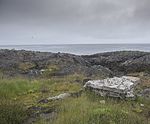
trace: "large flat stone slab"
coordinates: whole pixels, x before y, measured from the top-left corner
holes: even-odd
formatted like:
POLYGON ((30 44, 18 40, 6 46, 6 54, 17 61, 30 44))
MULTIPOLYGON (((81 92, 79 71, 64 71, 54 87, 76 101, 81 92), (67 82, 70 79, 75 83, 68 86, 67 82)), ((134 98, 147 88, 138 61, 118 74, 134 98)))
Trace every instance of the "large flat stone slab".
POLYGON ((130 97, 134 97, 134 89, 137 84, 140 83, 140 78, 136 77, 126 76, 122 76, 123 77, 106 78, 108 79, 100 80, 91 80, 87 82, 84 86, 85 88, 90 89, 98 93, 102 96, 121 97, 120 98, 130 97))

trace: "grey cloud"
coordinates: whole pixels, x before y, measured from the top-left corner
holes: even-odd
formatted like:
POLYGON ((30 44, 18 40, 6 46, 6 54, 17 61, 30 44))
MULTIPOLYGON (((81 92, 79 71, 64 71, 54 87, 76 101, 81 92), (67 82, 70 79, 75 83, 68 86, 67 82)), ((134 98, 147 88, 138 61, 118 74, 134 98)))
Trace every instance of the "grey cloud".
POLYGON ((144 0, 140 2, 139 2, 136 7, 135 12, 135 16, 134 14, 135 19, 139 19, 136 21, 140 21, 141 23, 145 23, 145 22, 149 23, 150 21, 150 9, 149 4, 150 6, 150 1, 148 0, 144 0))
POLYGON ((15 40, 19 42, 19 41, 31 40, 32 35, 36 35, 35 41, 41 42, 43 41, 47 42, 56 40, 59 43, 66 42, 67 40, 74 41, 73 39, 78 40, 75 42, 81 42, 82 40, 90 42, 94 41, 101 43, 102 41, 101 39, 132 39, 140 39, 144 36, 149 40, 148 34, 150 33, 150 15, 149 10, 150 12, 149 4, 150 6, 150 1, 146 0, 140 1, 142 0, 0 0, 0 43, 4 40, 7 41, 15 40), (10 35, 9 39, 6 35, 10 35))

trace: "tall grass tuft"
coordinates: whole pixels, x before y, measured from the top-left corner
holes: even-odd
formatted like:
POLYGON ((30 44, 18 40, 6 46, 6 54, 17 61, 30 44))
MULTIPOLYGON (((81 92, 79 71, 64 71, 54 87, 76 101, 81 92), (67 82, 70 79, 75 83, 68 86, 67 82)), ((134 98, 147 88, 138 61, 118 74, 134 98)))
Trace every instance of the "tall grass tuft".
MULTIPOLYGON (((61 106, 59 112, 57 119, 54 122, 54 124, 147 124, 145 118, 133 112, 132 111, 126 104, 127 103, 113 104, 113 102, 107 102, 107 100, 105 104, 102 104, 98 101, 90 101, 92 100, 88 98, 87 95, 82 95, 82 97, 74 99, 71 98, 64 101, 61 106)), ((47 122, 46 124, 48 124, 47 122)))
POLYGON ((0 101, 0 124, 19 124, 24 123, 22 122, 26 119, 27 115, 26 111, 21 103, 17 103, 13 101, 7 100, 2 100, 4 101, 0 101))
POLYGON ((18 79, 18 78, 16 79, 11 79, 7 80, 9 79, 4 79, 0 80, 0 94, 2 99, 2 97, 7 98, 11 98, 16 96, 20 94, 22 94, 29 91, 30 90, 35 90, 39 89, 39 85, 40 86, 38 82, 34 81, 30 81, 26 79, 20 79, 22 78, 18 79))

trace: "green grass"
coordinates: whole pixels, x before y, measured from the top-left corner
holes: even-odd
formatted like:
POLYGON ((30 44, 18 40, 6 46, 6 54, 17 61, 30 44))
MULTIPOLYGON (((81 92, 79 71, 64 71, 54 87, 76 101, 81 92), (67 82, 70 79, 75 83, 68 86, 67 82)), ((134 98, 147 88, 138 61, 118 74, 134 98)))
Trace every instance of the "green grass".
POLYGON ((35 79, 29 80, 24 78, 2 79, 0 81, 0 124, 21 124, 23 120, 25 120, 28 116, 27 109, 32 106, 39 106, 45 108, 52 108, 54 107, 57 111, 57 115, 53 122, 45 120, 41 118, 34 124, 150 124, 145 116, 150 109, 150 101, 143 99, 139 98, 134 101, 126 100, 128 101, 100 97, 93 93, 89 92, 84 92, 82 96, 77 98, 72 98, 70 97, 62 101, 50 102, 47 104, 37 104, 38 100, 63 93, 68 92, 75 92, 79 91, 82 87, 76 80, 80 82, 85 78, 79 75, 70 75, 72 76, 60 77, 54 77, 43 79, 35 79), (143 102, 144 107, 139 106, 143 102), (105 101, 105 103, 100 103, 101 100, 105 101))
POLYGON ((24 94, 30 91, 31 90, 35 91, 38 90, 40 85, 39 82, 35 81, 31 81, 31 83, 29 80, 23 79, 19 78, 21 79, 8 79, 10 80, 6 79, 0 80, 0 89, 1 99, 2 97, 7 98, 12 98, 18 96, 16 95, 24 94))
MULTIPOLYGON (((147 120, 142 116, 132 111, 128 102, 117 102, 113 100, 106 100, 106 103, 101 105, 99 101, 92 101, 85 93, 82 97, 75 99, 73 99, 71 98, 64 101, 60 108, 60 111, 57 118, 53 123, 54 124, 95 124, 147 124, 147 120)), ((50 123, 45 123, 48 124, 50 123)))
POLYGON ((20 124, 26 119, 27 115, 26 111, 22 103, 16 102, 9 100, 4 100, 3 98, 3 101, 0 101, 0 123, 3 124, 20 124))
MULTIPOLYGON (((25 120, 27 116, 26 110, 26 106, 24 105, 27 101, 23 98, 27 97, 27 94, 32 91, 32 92, 36 92, 39 89, 40 85, 35 81, 30 81, 26 79, 19 78, 15 78, 13 79, 1 79, 0 82, 0 116, 0 123, 3 124, 19 124, 23 122, 23 120, 25 120)), ((29 97, 30 99, 32 98, 30 97, 29 97)))
MULTIPOLYGON (((38 104, 37 105, 38 100, 52 96, 53 96, 60 93, 69 92, 73 92, 79 90, 80 86, 81 85, 73 83, 69 82, 71 81, 69 77, 67 80, 66 76, 64 79, 63 77, 61 78, 41 79, 35 79, 31 80, 23 78, 15 78, 5 79, 1 78, 0 81, 0 123, 5 124, 20 124, 27 116, 27 109, 32 106, 37 106, 38 104), (45 91, 47 92, 43 92, 43 90, 45 91)), ((42 105, 43 108, 43 106, 47 106, 49 105, 42 105)), ((52 106, 56 106, 54 105, 52 103, 52 106)))

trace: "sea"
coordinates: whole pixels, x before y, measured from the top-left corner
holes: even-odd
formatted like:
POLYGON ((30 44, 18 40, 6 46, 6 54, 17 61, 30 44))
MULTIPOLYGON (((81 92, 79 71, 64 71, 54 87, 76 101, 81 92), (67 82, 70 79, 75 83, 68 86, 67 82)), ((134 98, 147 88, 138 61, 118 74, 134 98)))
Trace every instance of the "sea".
POLYGON ((150 52, 150 44, 55 44, 51 45, 45 44, 43 45, 0 45, 0 49, 7 49, 24 50, 35 51, 48 52, 59 53, 57 52, 65 53, 69 53, 79 55, 88 55, 98 53, 108 52, 117 51, 141 51, 150 52))

